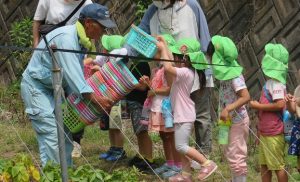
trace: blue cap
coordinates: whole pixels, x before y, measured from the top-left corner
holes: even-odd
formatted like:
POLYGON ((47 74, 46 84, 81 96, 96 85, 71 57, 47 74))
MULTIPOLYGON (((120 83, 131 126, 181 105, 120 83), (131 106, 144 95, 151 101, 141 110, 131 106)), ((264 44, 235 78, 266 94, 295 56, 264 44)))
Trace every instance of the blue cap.
POLYGON ((107 28, 112 28, 116 27, 116 23, 110 19, 110 16, 109 11, 107 7, 96 3, 92 3, 94 4, 89 4, 84 7, 81 11, 80 16, 80 18, 90 18, 98 22, 102 25, 107 28))

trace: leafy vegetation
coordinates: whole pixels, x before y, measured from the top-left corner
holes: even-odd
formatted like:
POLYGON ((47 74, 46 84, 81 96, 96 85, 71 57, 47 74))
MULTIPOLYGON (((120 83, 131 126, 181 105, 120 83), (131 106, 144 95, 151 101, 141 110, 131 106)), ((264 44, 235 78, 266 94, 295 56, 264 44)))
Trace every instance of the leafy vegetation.
MULTIPOLYGON (((19 153, 29 153, 28 148, 32 154, 32 159, 39 160, 38 146, 35 138, 35 134, 27 119, 24 115, 24 109, 19 94, 19 81, 9 87, 0 89, 0 126, 3 130, 0 133, 0 180, 5 182, 30 180, 34 182, 38 178, 36 173, 37 165, 34 165, 35 169, 31 167, 32 163, 27 161, 24 157, 13 157, 19 153), (26 143, 26 147, 21 144, 26 143)), ((125 181, 131 182, 140 181, 159 181, 156 175, 145 175, 140 173, 134 168, 128 168, 127 165, 128 160, 119 161, 115 164, 98 159, 98 154, 107 150, 109 147, 108 133, 101 130, 95 125, 86 127, 82 143, 83 157, 74 160, 74 164, 79 167, 73 169, 69 169, 69 176, 70 182, 87 181, 106 181, 110 182, 125 181)), ((209 157, 218 163, 219 167, 218 173, 212 176, 208 181, 225 181, 230 179, 230 170, 228 165, 222 154, 222 149, 217 143, 217 132, 215 127, 213 132, 213 150, 209 157)), ((260 181, 257 146, 253 145, 254 140, 249 140, 248 145, 248 181, 260 181)), ((61 182, 60 176, 61 172, 59 166, 52 163, 48 163, 43 172, 39 171, 40 179, 37 181, 46 182, 61 182)), ((127 121, 125 124, 124 134, 129 138, 130 142, 125 141, 125 149, 129 159, 136 154, 137 143, 136 138, 132 130, 131 122, 127 121)), ((161 164, 164 162, 164 154, 162 148, 162 143, 158 134, 150 133, 153 144, 155 162, 161 164)), ((295 180, 300 180, 300 176, 296 170, 296 158, 292 156, 286 156, 286 169, 292 175, 295 180)), ((190 143, 194 144, 193 136, 190 143)), ((275 174, 273 180, 276 181, 275 174)))
MULTIPOLYGON (((34 166, 32 161, 28 155, 20 154, 13 160, 0 160, 0 182, 9 182, 13 181, 18 182, 61 182, 61 170, 59 165, 52 162, 48 162, 40 174, 39 170, 34 166)), ((110 174, 99 169, 95 169, 88 165, 79 166, 77 169, 68 168, 70 169, 68 170, 70 182, 97 182, 101 181, 106 182, 117 182, 121 181, 128 182, 139 181, 139 178, 142 174, 138 172, 137 168, 125 169, 120 169, 114 170, 112 174, 110 174)))
MULTIPOLYGON (((24 18, 23 20, 17 21, 13 23, 10 31, 9 32, 10 37, 12 44, 12 45, 22 47, 31 47, 32 45, 33 38, 32 31, 32 20, 29 18, 24 18)), ((15 71, 17 77, 21 77, 20 76, 28 62, 31 56, 31 52, 27 51, 14 51, 13 54, 16 63, 15 65, 17 70, 15 71)))
POLYGON ((136 14, 135 12, 137 19, 137 23, 136 21, 137 25, 141 20, 144 14, 148 7, 152 2, 152 0, 133 0, 133 1, 136 5, 136 14))
POLYGON ((40 174, 37 168, 34 166, 32 161, 29 156, 20 154, 13 160, 6 160, 8 161, 2 160, 0 162, 0 181, 7 182, 13 181, 22 182, 27 182, 31 181, 32 182, 36 182, 40 180, 40 174))
POLYGON ((13 44, 14 45, 26 47, 28 47, 32 45, 33 36, 32 33, 32 20, 29 18, 24 18, 23 20, 17 21, 13 23, 11 29, 9 33, 11 40, 13 44))

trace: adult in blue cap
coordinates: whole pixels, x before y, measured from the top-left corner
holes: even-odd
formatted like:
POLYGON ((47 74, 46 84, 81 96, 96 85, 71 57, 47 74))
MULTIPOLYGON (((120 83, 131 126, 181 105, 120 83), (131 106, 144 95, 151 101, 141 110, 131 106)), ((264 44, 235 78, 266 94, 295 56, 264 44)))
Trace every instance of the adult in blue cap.
MULTIPOLYGON (((26 69, 23 74, 23 78, 21 84, 21 92, 25 105, 25 111, 29 116, 33 127, 36 132, 38 141, 41 160, 43 167, 50 159, 59 164, 59 151, 57 131, 57 126, 54 113, 54 102, 52 72, 52 64, 51 57, 47 51, 35 51, 32 56, 26 69)), ((90 51, 95 48, 89 39, 99 39, 104 32, 104 28, 111 28, 117 25, 110 19, 107 7, 97 4, 91 4, 84 7, 81 11, 79 21, 74 25, 68 25, 57 29, 47 34, 46 38, 49 42, 49 45, 55 45, 58 49, 81 50, 86 50, 90 51)), ((78 54, 66 52, 54 52, 59 65, 62 69, 62 88, 68 93, 74 93, 83 98, 89 99, 99 107, 108 110, 112 107, 112 102, 103 97, 96 96, 91 88, 84 79, 83 70, 83 58, 84 54, 78 54)), ((70 133, 66 128, 66 154, 68 167, 72 165, 72 160, 71 156, 72 148, 72 141, 69 141, 70 133)), ((47 50, 45 42, 41 41, 36 48, 47 50)))

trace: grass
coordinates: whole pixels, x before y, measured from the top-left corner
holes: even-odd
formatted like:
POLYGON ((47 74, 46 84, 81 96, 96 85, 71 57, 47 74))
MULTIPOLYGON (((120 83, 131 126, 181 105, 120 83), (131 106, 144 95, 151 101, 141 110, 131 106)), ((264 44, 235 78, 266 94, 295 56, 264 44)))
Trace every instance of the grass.
MULTIPOLYGON (((0 145, 2 146, 0 149, 0 158, 13 158, 18 153, 28 153, 28 151, 24 145, 22 145, 21 138, 33 155, 35 160, 39 161, 38 147, 34 132, 31 127, 30 123, 21 124, 19 123, 14 123, 7 121, 9 122, 1 122, 0 127, 5 129, 0 134, 0 145), (16 132, 18 132, 21 139, 19 138, 16 132)), ((90 164, 96 169, 101 169, 108 172, 118 169, 127 169, 127 159, 114 164, 107 162, 98 160, 98 154, 107 150, 109 146, 108 137, 108 133, 105 131, 100 131, 96 125, 87 127, 82 141, 83 155, 85 156, 74 160, 75 167, 85 164, 90 164)), ((225 181, 220 174, 222 174, 226 180, 230 180, 230 171, 224 158, 221 154, 221 149, 216 145, 214 145, 214 150, 210 156, 214 160, 218 162, 219 168, 219 174, 215 174, 207 181, 225 181)), ((257 160, 257 150, 251 149, 249 150, 248 167, 249 165, 248 181, 260 181, 260 176, 258 172, 259 166, 257 160)), ((296 158, 288 155, 286 158, 288 170, 296 180, 300 180, 300 175, 296 174, 294 167, 296 166, 296 158)), ((161 149, 161 140, 154 143, 155 152, 154 153, 157 162, 163 162, 163 153, 161 149)), ((133 149, 126 141, 125 148, 130 158, 136 153, 133 149)), ((155 175, 144 175, 143 178, 147 181, 159 181, 155 175)), ((157 139, 157 135, 151 134, 154 139, 157 139)), ((131 141, 136 145, 136 140, 131 141)))
MULTIPOLYGON (((0 128, 2 129, 0 133, 0 158, 8 159, 12 158, 19 153, 31 153, 32 157, 39 163, 38 144, 33 130, 30 123, 24 113, 24 109, 22 105, 22 101, 18 93, 19 89, 15 84, 12 89, 0 89, 0 128), (23 141, 27 146, 23 145, 23 141)), ((112 163, 103 161, 98 159, 98 154, 105 151, 109 148, 108 131, 100 131, 98 125, 96 125, 86 127, 84 137, 82 141, 82 150, 84 157, 79 158, 74 160, 74 165, 78 166, 86 164, 90 164, 94 169, 101 169, 107 172, 111 172, 117 169, 123 170, 128 168, 127 165, 128 160, 136 154, 135 148, 137 148, 137 141, 132 131, 131 122, 125 122, 125 133, 131 142, 125 141, 125 149, 128 155, 128 159, 112 163), (133 142, 133 146, 129 144, 133 142)), ((210 177, 207 181, 211 181, 215 182, 222 181, 230 181, 230 171, 225 159, 221 152, 222 150, 216 141, 216 128, 214 128, 213 135, 213 151, 210 155, 210 158, 218 163, 219 167, 218 172, 210 177)), ((257 155, 258 149, 254 144, 254 137, 251 136, 248 143, 248 181, 261 181, 260 177, 258 159, 257 155)), ((154 145, 154 152, 155 162, 162 163, 164 159, 161 141, 158 134, 154 133, 149 133, 154 145)), ((296 181, 300 181, 300 175, 295 171, 296 163, 296 157, 290 156, 286 156, 286 166, 288 171, 296 181)), ((141 177, 141 181, 161 181, 154 175, 146 175, 146 174, 141 177)), ((272 181, 276 181, 275 176, 272 181)), ((292 181, 291 177, 289 181, 292 181)))

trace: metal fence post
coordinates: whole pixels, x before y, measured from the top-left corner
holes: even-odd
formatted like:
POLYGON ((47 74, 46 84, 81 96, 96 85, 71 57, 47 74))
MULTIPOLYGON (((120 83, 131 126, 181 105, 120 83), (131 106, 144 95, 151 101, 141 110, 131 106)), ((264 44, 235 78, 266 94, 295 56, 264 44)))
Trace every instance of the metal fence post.
POLYGON ((61 104, 62 95, 61 74, 61 70, 55 57, 52 49, 49 45, 45 36, 43 35, 42 34, 43 39, 45 42, 47 48, 52 59, 52 72, 54 93, 55 105, 55 116, 57 123, 58 141, 59 149, 59 153, 61 172, 62 182, 68 182, 68 174, 66 157, 65 146, 65 138, 64 131, 63 118, 61 104))

